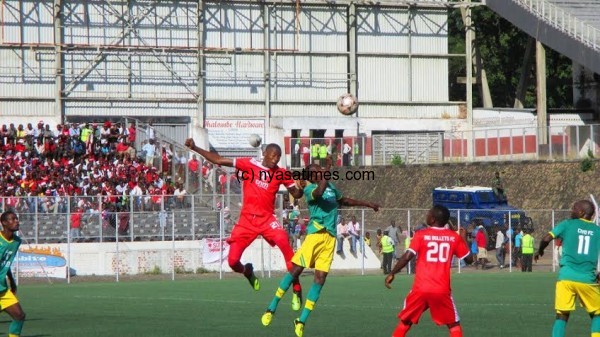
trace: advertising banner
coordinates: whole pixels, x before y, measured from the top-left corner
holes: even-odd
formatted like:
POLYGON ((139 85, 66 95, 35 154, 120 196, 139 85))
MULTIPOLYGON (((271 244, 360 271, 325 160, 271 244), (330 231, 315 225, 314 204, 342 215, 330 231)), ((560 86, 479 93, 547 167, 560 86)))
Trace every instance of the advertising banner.
POLYGON ((67 262, 59 248, 41 247, 36 247, 34 248, 21 248, 12 265, 13 273, 16 273, 15 269, 18 269, 19 276, 24 277, 42 277, 63 278, 67 278, 67 262))
POLYGON ((221 244, 220 239, 205 238, 203 244, 204 248, 203 253, 203 264, 218 263, 221 258, 221 250, 223 250, 223 261, 227 259, 229 251, 229 245, 224 239, 221 244))
POLYGON ((212 120, 205 120, 205 127, 207 130, 210 144, 215 148, 226 148, 249 149, 253 149, 249 142, 248 140, 251 134, 257 134, 264 139, 265 127, 265 120, 239 119, 230 119, 216 120, 212 120))

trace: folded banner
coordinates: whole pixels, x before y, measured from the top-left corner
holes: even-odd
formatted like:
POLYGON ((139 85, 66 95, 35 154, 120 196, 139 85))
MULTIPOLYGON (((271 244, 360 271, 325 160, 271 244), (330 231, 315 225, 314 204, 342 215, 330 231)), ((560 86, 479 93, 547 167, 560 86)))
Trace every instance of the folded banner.
POLYGON ((221 250, 223 251, 222 256, 223 260, 221 261, 227 260, 228 255, 229 251, 229 244, 225 240, 207 238, 203 240, 204 249, 203 250, 203 264, 218 263, 221 259, 221 250))

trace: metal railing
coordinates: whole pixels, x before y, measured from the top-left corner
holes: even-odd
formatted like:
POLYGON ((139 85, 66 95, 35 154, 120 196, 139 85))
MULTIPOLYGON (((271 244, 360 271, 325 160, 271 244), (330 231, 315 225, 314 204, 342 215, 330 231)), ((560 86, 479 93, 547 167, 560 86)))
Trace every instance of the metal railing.
POLYGON ((548 23, 558 29, 596 50, 600 50, 600 29, 597 28, 578 18, 561 7, 544 0, 512 0, 528 10, 535 15, 541 18, 548 23))
POLYGON ((534 126, 508 127, 497 128, 489 127, 478 127, 473 131, 445 131, 413 132, 389 134, 377 134, 372 137, 314 138, 290 138, 286 145, 286 152, 291 158, 291 168, 302 168, 308 163, 319 162, 322 156, 313 156, 319 151, 310 149, 314 144, 325 145, 326 154, 334 156, 333 166, 337 166, 426 164, 452 162, 543 160, 566 161, 600 156, 600 125, 595 124, 587 125, 551 126, 544 130, 534 126))

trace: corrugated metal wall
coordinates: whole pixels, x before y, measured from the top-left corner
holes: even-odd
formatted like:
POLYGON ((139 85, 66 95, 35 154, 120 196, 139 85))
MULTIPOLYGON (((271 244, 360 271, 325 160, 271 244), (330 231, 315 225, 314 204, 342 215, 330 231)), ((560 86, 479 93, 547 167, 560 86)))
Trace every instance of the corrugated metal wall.
POLYGON ((3 21, 4 25, 2 38, 0 40, 4 42, 15 43, 30 43, 49 44, 53 43, 53 1, 13 1, 5 0, 3 21))
POLYGON ((14 97, 24 96, 30 98, 52 98, 55 90, 54 77, 54 56, 53 52, 43 50, 21 49, 0 49, 0 95, 14 97))
POLYGON ((278 55, 272 59, 272 87, 271 96, 273 100, 313 101, 326 100, 333 102, 343 93, 347 91, 347 56, 320 56, 298 55, 278 55))
MULTIPOLYGON (((64 111, 67 116, 197 116, 196 100, 202 102, 206 118, 266 117, 264 99, 270 99, 270 117, 337 116, 335 100, 349 89, 350 69, 348 7, 339 5, 315 6, 302 4, 299 17, 291 4, 232 3, 225 1, 204 3, 204 25, 198 28, 197 1, 63 1, 63 38, 64 44, 132 46, 128 49, 103 50, 77 46, 64 50, 64 111), (204 31, 203 45, 207 48, 223 48, 228 50, 201 50, 203 63, 199 67, 197 51, 199 29, 204 31), (202 69, 204 96, 198 97, 198 68, 202 69), (143 102, 145 100, 176 102, 171 104, 143 102), (135 50, 136 46, 158 48, 154 50, 135 50), (132 19, 132 28, 125 22, 128 17, 132 19), (266 7, 268 23, 263 20, 266 7), (265 24, 269 38, 265 40, 265 24), (124 102, 131 99, 140 103, 124 102)), ((441 10, 357 6, 357 88, 361 105, 358 116, 366 118, 455 118, 459 113, 456 105, 448 103, 448 62, 444 56, 447 52, 447 10, 441 10)), ((0 98, 24 97, 53 99, 55 93, 53 49, 12 47, 0 49, 0 98)), ((52 2, 5 0, 5 30, 1 41, 19 43, 53 43, 53 7, 52 2)), ((29 109, 25 103, 12 107, 29 109)), ((52 105, 44 102, 38 105, 46 107, 52 105)))
POLYGON ((238 55, 232 55, 213 58, 209 56, 206 61, 206 76, 205 74, 206 98, 209 100, 240 99, 247 100, 264 100, 265 96, 263 66, 263 56, 254 54, 238 55))

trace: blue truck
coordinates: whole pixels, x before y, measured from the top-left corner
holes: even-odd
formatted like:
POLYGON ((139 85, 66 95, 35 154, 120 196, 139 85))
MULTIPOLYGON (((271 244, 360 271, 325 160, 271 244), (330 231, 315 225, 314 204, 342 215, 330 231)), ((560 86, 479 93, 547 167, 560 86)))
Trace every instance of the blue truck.
POLYGON ((494 249, 496 233, 497 228, 509 229, 509 224, 515 232, 526 228, 533 229, 533 222, 531 218, 526 215, 524 211, 518 209, 510 205, 505 197, 496 194, 491 187, 471 186, 463 187, 439 187, 434 189, 432 193, 432 200, 434 205, 438 204, 449 208, 451 213, 450 223, 455 229, 459 225, 470 233, 475 226, 483 225, 488 234, 488 249, 494 249))

